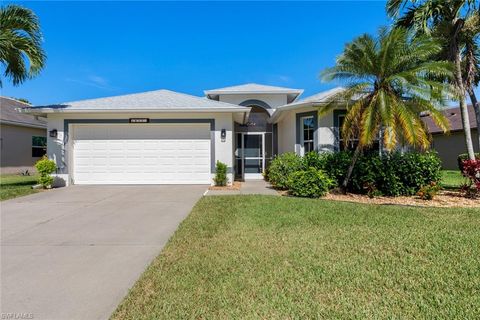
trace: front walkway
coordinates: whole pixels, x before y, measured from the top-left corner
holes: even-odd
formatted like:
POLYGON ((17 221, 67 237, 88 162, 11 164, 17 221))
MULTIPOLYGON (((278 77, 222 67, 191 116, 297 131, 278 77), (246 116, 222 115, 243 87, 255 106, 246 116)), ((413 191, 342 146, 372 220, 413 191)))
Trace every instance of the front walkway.
POLYGON ((274 189, 272 187, 269 183, 263 180, 248 180, 243 182, 240 190, 210 190, 205 194, 206 196, 223 195, 240 195, 255 194, 268 195, 279 196, 279 193, 274 189))
POLYGON ((157 256, 178 225, 189 213, 206 189, 206 185, 168 185, 133 186, 72 186, 5 201, 1 203, 1 315, 10 313, 34 319, 86 319, 90 320, 107 319, 150 262, 157 256))

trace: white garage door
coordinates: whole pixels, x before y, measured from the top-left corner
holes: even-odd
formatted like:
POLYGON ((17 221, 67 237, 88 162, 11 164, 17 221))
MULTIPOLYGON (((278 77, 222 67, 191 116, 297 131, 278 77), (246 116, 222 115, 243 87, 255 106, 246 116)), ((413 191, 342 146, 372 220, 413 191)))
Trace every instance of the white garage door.
POLYGON ((100 125, 74 125, 72 129, 73 137, 73 179, 75 184, 211 184, 211 160, 210 129, 209 124, 130 124, 126 125, 112 124, 104 124, 100 125))

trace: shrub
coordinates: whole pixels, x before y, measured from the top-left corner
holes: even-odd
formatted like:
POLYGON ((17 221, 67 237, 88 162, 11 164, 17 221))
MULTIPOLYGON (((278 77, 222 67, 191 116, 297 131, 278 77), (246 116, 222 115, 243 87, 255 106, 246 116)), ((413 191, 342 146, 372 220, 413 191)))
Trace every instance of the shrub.
MULTIPOLYGON (((417 152, 408 152, 406 153, 394 152, 381 156, 377 153, 372 151, 363 154, 359 157, 353 171, 347 188, 349 192, 355 193, 368 194, 372 196, 378 195, 395 196, 416 194, 421 187, 439 181, 441 177, 441 162, 436 153, 432 152, 421 153, 417 152)), ((345 152, 322 154, 322 168, 335 182, 337 186, 341 185, 351 161, 351 153, 345 152)))
POLYGON ((388 155, 383 159, 384 166, 382 169, 383 180, 384 185, 382 190, 385 195, 395 196, 404 195, 415 195, 420 188, 440 181, 441 177, 441 161, 435 152, 427 152, 423 153, 417 152, 410 152, 404 153, 396 152, 388 155))
POLYGON ((36 169, 40 176, 39 175, 38 183, 42 185, 45 188, 49 188, 52 186, 54 179, 51 175, 57 168, 55 163, 53 160, 49 160, 46 156, 44 156, 38 161, 37 161, 35 165, 36 169))
MULTIPOLYGON (((468 154, 467 153, 463 153, 463 154, 458 155, 457 159, 458 167, 461 172, 463 172, 463 161, 468 160, 469 160, 468 154)), ((480 153, 475 153, 474 155, 477 160, 480 160, 480 153)))
POLYGON ((352 153, 343 151, 339 152, 329 152, 320 154, 321 162, 321 167, 317 169, 322 169, 326 173, 334 180, 335 186, 340 186, 344 179, 351 161, 352 153))
POLYGON ((429 185, 421 187, 417 194, 422 200, 432 200, 441 189, 440 185, 434 182, 433 182, 429 185))
POLYGON ((306 169, 312 167, 317 169, 322 170, 325 164, 325 162, 323 158, 319 153, 315 151, 311 151, 311 152, 306 153, 302 160, 303 160, 303 167, 306 169))
POLYGON ((216 164, 216 173, 214 178, 214 182, 216 186, 226 186, 228 182, 227 171, 227 165, 219 161, 217 161, 216 164))
POLYGON ((294 172, 299 171, 303 169, 303 163, 302 158, 294 153, 284 153, 284 154, 276 156, 271 162, 269 166, 268 173, 268 179, 272 185, 276 188, 281 189, 287 189, 289 175, 294 172))
MULTIPOLYGON (((382 188, 383 184, 382 177, 383 170, 380 169, 383 165, 381 157, 374 153, 368 153, 359 157, 355 165, 348 187, 349 191, 354 193, 371 194, 373 190, 376 190, 379 195, 384 193, 382 188)), ((339 186, 343 182, 344 176, 341 181, 338 182, 339 186)))
POLYGON ((473 197, 477 196, 480 192, 480 160, 464 160, 462 163, 462 174, 468 179, 468 183, 465 184, 462 188, 466 194, 467 197, 473 197))
POLYGON ((317 198, 325 195, 333 184, 332 179, 326 175, 323 171, 312 167, 304 170, 297 171, 290 174, 288 180, 288 186, 290 194, 298 197, 302 197, 317 198))

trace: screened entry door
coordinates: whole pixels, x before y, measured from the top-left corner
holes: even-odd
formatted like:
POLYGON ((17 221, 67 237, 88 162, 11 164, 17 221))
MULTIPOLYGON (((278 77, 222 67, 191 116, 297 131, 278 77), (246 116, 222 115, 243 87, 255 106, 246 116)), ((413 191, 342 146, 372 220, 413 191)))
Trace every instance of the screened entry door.
POLYGON ((236 172, 243 173, 243 178, 247 180, 250 179, 264 179, 262 174, 265 168, 264 139, 264 133, 239 133, 237 139, 237 146, 239 146, 236 153, 237 159, 237 166, 240 166, 236 172))

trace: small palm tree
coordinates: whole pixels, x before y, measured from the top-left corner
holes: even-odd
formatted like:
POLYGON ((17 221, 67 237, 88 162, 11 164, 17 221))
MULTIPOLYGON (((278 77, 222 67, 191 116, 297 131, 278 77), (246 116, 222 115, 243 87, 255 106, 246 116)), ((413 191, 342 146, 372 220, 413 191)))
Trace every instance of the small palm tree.
POLYGON ((336 66, 324 70, 321 76, 324 81, 338 80, 346 84, 345 90, 331 97, 330 101, 318 111, 320 116, 329 113, 334 109, 346 105, 347 113, 341 130, 345 141, 351 141, 358 137, 358 144, 355 150, 352 161, 342 186, 345 192, 356 161, 362 151, 380 137, 386 150, 393 150, 399 141, 408 143, 413 146, 424 149, 430 147, 430 136, 420 116, 421 112, 428 112, 437 125, 447 133, 449 126, 448 121, 438 109, 444 105, 444 97, 453 90, 446 84, 432 80, 432 77, 452 77, 452 66, 449 62, 429 61, 430 56, 440 53, 441 45, 430 37, 419 37, 412 39, 405 28, 397 28, 390 30, 382 28, 376 40, 369 35, 362 35, 346 45, 343 53, 337 59, 336 66))
POLYGON ((462 36, 466 31, 466 22, 471 15, 478 15, 479 7, 478 0, 388 0, 387 5, 387 11, 390 16, 397 18, 396 25, 409 28, 417 33, 424 34, 430 34, 438 29, 443 29, 442 42, 445 50, 448 54, 448 60, 454 63, 454 82, 457 89, 457 98, 459 102, 467 152, 470 159, 474 159, 474 153, 473 144, 470 127, 469 116, 465 97, 467 92, 462 74, 462 36))
MULTIPOLYGON (((0 62, 4 69, 4 77, 11 80, 14 85, 18 85, 25 81, 37 75, 44 67, 46 58, 45 54, 41 46, 42 36, 38 19, 34 12, 29 9, 16 5, 8 5, 0 9, 0 62)), ((2 82, 0 78, 0 87, 2 87, 2 82)))

